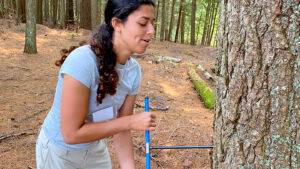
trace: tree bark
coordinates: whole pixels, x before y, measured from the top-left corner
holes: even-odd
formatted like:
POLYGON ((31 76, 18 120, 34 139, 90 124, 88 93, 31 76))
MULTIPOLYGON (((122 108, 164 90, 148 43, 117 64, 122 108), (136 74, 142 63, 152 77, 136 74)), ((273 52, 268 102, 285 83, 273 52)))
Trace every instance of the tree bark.
POLYGON ((185 0, 180 0, 180 4, 178 17, 176 30, 175 37, 175 44, 177 42, 179 33, 180 22, 182 13, 182 8, 184 1, 185 0))
MULTIPOLYGON (((157 21, 159 20, 159 13, 160 1, 157 1, 157 5, 156 9, 155 7, 156 13, 155 17, 157 21)), ((155 39, 157 37, 158 31, 158 22, 156 22, 155 23, 155 39)))
POLYGON ((98 2, 99 4, 98 0, 91 0, 91 21, 92 29, 93 29, 98 25, 100 24, 99 20, 100 22, 98 11, 98 2))
POLYGON ((165 15, 166 17, 165 10, 165 0, 162 0, 161 3, 162 3, 162 7, 161 12, 162 10, 161 15, 161 22, 160 37, 160 41, 163 41, 164 40, 165 28, 165 15))
POLYGON ((74 24, 74 10, 73 12, 74 8, 74 5, 73 0, 67 0, 66 3, 66 24, 74 24))
POLYGON ((44 18, 47 23, 49 19, 49 1, 45 0, 43 1, 44 7, 44 18))
POLYGON ((299 1, 295 0, 244 1, 236 0, 221 0, 220 5, 219 25, 218 34, 218 51, 216 76, 218 76, 214 120, 214 135, 213 168, 285 168, 296 169, 300 168, 300 46, 299 39, 300 35, 299 20, 300 16, 299 9, 299 1))
POLYGON ((169 6, 169 0, 165 0, 165 5, 166 3, 165 8, 165 29, 164 27, 165 31, 164 36, 164 40, 167 40, 168 32, 169 30, 168 29, 169 23, 168 25, 169 19, 169 8, 170 4, 169 6))
POLYGON ((37 53, 36 42, 36 0, 26 0, 26 32, 25 43, 24 52, 27 53, 32 54, 37 53))
POLYGON ((91 24, 91 1, 89 0, 82 0, 80 8, 80 27, 82 28, 91 30, 92 29, 91 24))
POLYGON ((65 0, 60 0, 60 28, 63 29, 66 27, 65 21, 66 19, 66 5, 65 0))
POLYGON ((170 18, 169 31, 167 38, 167 41, 171 41, 172 33, 174 22, 174 11, 176 0, 173 0, 172 2, 172 6, 170 18))
POLYGON ((18 24, 20 20, 23 24, 24 23, 26 22, 26 14, 25 5, 25 1, 23 0, 18 0, 16 1, 17 9, 17 22, 18 24))
POLYGON ((190 44, 192 45, 195 45, 196 44, 195 41, 195 28, 196 12, 196 0, 192 0, 192 7, 191 22, 191 34, 190 38, 191 36, 191 40, 190 44))
POLYGON ((181 29, 180 27, 181 31, 181 43, 184 44, 185 42, 185 7, 183 7, 182 10, 181 23, 180 22, 181 25, 181 29))
POLYGON ((205 45, 205 42, 207 34, 209 23, 210 12, 211 8, 212 0, 208 0, 208 3, 206 9, 206 13, 204 26, 202 36, 201 45, 205 45))
POLYGON ((37 0, 37 23, 39 24, 43 24, 43 20, 42 9, 43 0, 37 0))

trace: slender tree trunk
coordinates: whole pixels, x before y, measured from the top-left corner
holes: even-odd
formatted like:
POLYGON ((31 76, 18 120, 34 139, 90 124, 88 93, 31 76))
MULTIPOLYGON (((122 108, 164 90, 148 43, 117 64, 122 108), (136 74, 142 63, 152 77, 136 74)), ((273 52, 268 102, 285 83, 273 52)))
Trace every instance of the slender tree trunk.
POLYGON ((50 3, 50 7, 51 7, 50 9, 50 13, 49 17, 50 25, 49 24, 50 28, 54 28, 56 26, 57 16, 57 0, 51 0, 50 3))
POLYGON ((98 20, 99 18, 98 24, 101 24, 102 22, 102 0, 98 0, 97 7, 98 5, 98 20))
POLYGON ((283 168, 296 169, 300 168, 300 74, 300 42, 299 44, 300 31, 299 22, 300 14, 298 11, 299 1, 286 1, 284 0, 260 1, 221 0, 220 5, 219 25, 218 34, 217 80, 217 86, 214 122, 214 135, 213 168, 217 169, 222 168, 251 168, 276 169, 283 168))
POLYGON ((84 0, 81 2, 80 11, 80 27, 82 28, 91 30, 92 29, 91 20, 91 1, 89 0, 84 0))
POLYGON ((215 7, 215 11, 213 20, 212 25, 211 33, 210 34, 209 38, 208 42, 209 40, 209 46, 211 43, 214 32, 215 26, 216 22, 215 24, 216 20, 219 6, 219 3, 217 3, 215 7))
POLYGON ((44 5, 44 18, 47 23, 49 20, 49 1, 47 0, 45 0, 43 1, 44 5))
POLYGON ((25 5, 25 1, 23 0, 18 0, 16 1, 17 11, 17 22, 18 24, 20 20, 23 24, 24 23, 26 22, 26 14, 25 5))
POLYGON ((213 0, 208 0, 208 4, 206 8, 206 14, 204 26, 203 32, 202 36, 201 45, 205 45, 205 41, 207 33, 207 31, 209 24, 210 11, 211 7, 211 1, 213 0))
POLYGON ((180 27, 181 31, 181 43, 184 44, 185 42, 185 7, 183 7, 182 10, 181 25, 181 29, 180 27))
POLYGON ((197 44, 195 42, 195 29, 196 13, 196 0, 192 0, 192 7, 191 22, 191 43, 189 44, 193 45, 197 44))
POLYGON ((198 42, 198 38, 200 33, 201 22, 202 14, 202 10, 200 10, 200 15, 198 24, 197 29, 196 40, 196 44, 198 42))
POLYGON ((66 19, 66 5, 65 0, 60 0, 60 28, 63 29, 66 27, 65 21, 66 19))
POLYGON ((36 42, 36 0, 26 0, 26 32, 25 43, 24 52, 27 53, 32 54, 37 53, 36 42))
POLYGON ((74 5, 73 0, 66 0, 66 24, 74 24, 74 5))
POLYGON ((98 2, 99 4, 98 0, 91 0, 91 21, 92 29, 93 29, 98 25, 100 24, 99 20, 100 22, 98 11, 98 2))
POLYGON ((169 33, 167 37, 167 41, 171 41, 172 33, 174 22, 174 11, 176 0, 172 0, 172 6, 170 18, 169 31, 169 33))
POLYGON ((184 2, 184 0, 180 0, 180 4, 178 17, 176 30, 175 39, 175 44, 177 42, 179 33, 180 22, 182 13, 182 6, 184 2))
MULTIPOLYGON (((160 1, 157 1, 157 5, 156 9, 155 7, 156 13, 155 17, 157 21, 159 20, 159 13, 160 1)), ((156 22, 155 23, 155 38, 157 38, 158 30, 158 22, 156 22)))
POLYGON ((53 26, 56 26, 57 20, 57 11, 58 7, 57 9, 58 4, 58 0, 53 0, 53 17, 52 15, 53 19, 52 17, 53 21, 53 26))
POLYGON ((37 0, 37 23, 39 24, 43 24, 43 20, 42 9, 43 0, 37 0))
POLYGON ((168 21, 169 23, 169 6, 170 8, 169 0, 165 0, 165 5, 166 3, 165 8, 165 12, 166 10, 165 15, 165 29, 164 27, 165 31, 164 36, 164 40, 167 40, 168 36, 168 32, 169 32, 168 28, 169 24, 168 21))
POLYGON ((165 19, 166 14, 164 13, 166 13, 165 10, 165 0, 160 1, 162 2, 162 7, 161 12, 162 10, 161 15, 161 22, 160 37, 160 41, 163 41, 164 40, 165 28, 165 21, 166 17, 165 19))

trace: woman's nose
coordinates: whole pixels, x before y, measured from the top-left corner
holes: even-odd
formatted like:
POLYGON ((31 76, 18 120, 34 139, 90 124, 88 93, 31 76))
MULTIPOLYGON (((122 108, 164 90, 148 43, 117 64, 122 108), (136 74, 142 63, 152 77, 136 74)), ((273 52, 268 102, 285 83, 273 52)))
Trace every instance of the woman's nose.
POLYGON ((155 31, 154 27, 152 23, 150 23, 147 30, 147 35, 148 33, 151 37, 155 32, 155 31))

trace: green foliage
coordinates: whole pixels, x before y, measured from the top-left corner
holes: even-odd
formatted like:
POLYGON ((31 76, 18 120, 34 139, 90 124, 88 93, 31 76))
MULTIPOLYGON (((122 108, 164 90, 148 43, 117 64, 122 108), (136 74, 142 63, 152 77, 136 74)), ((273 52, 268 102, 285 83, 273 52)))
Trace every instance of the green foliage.
POLYGON ((186 55, 193 56, 194 57, 193 53, 189 52, 185 52, 184 54, 186 55))

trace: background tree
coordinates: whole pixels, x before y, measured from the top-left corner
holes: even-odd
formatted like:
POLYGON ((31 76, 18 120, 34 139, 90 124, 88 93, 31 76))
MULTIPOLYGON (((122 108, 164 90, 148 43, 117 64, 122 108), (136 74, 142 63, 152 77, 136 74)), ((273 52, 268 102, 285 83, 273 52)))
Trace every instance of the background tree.
POLYGON ((190 38, 191 36, 191 41, 190 43, 191 45, 195 45, 195 28, 196 12, 196 0, 192 0, 192 7, 191 22, 191 34, 190 38))
POLYGON ((162 5, 161 12, 162 10, 161 15, 161 22, 160 37, 160 41, 163 41, 164 40, 165 28, 166 11, 165 4, 165 0, 163 0, 161 1, 162 5))
POLYGON ((26 22, 26 14, 25 1, 23 0, 18 0, 16 1, 17 11, 17 22, 18 24, 20 20, 23 24, 24 23, 26 22))
POLYGON ((299 1, 294 0, 286 1, 283 0, 259 1, 221 0, 220 5, 220 14, 218 35, 217 82, 216 103, 214 125, 214 135, 213 168, 289 168, 296 169, 300 167, 300 132, 299 128, 300 114, 300 63, 300 46, 299 39, 300 35, 299 22, 300 15, 299 10, 299 1))
POLYGON ((184 1, 185 0, 180 0, 179 10, 178 15, 177 24, 175 38, 175 44, 177 42, 179 33, 180 22, 182 13, 182 8, 184 1))
POLYGON ((181 14, 182 12, 181 17, 181 23, 180 21, 181 28, 180 26, 181 34, 181 43, 184 44, 185 42, 185 15, 186 17, 185 12, 185 8, 186 8, 184 4, 182 7, 182 9, 181 14))
POLYGON ((91 30, 92 29, 91 20, 91 1, 89 0, 83 0, 81 1, 80 10, 80 27, 82 28, 91 30))
POLYGON ((32 54, 37 53, 36 42, 36 0, 26 0, 26 32, 25 45, 24 52, 27 53, 32 54))
POLYGON ((37 4, 37 21, 35 21, 39 24, 43 24, 43 19, 42 8, 43 0, 36 0, 37 4))
POLYGON ((69 24, 74 24, 74 5, 73 0, 66 0, 66 23, 69 24))
POLYGON ((66 4, 65 0, 60 0, 60 16, 59 14, 60 18, 60 22, 59 24, 60 28, 64 29, 66 27, 65 23, 66 17, 66 4))
POLYGON ((99 7, 98 3, 102 3, 97 0, 91 0, 91 25, 92 29, 96 27, 96 26, 100 24, 100 17, 98 16, 101 16, 97 13, 99 12, 98 7, 99 7))
POLYGON ((169 41, 171 41, 172 32, 174 23, 174 12, 176 0, 172 0, 172 5, 170 18, 169 31, 168 35, 166 40, 169 41))

